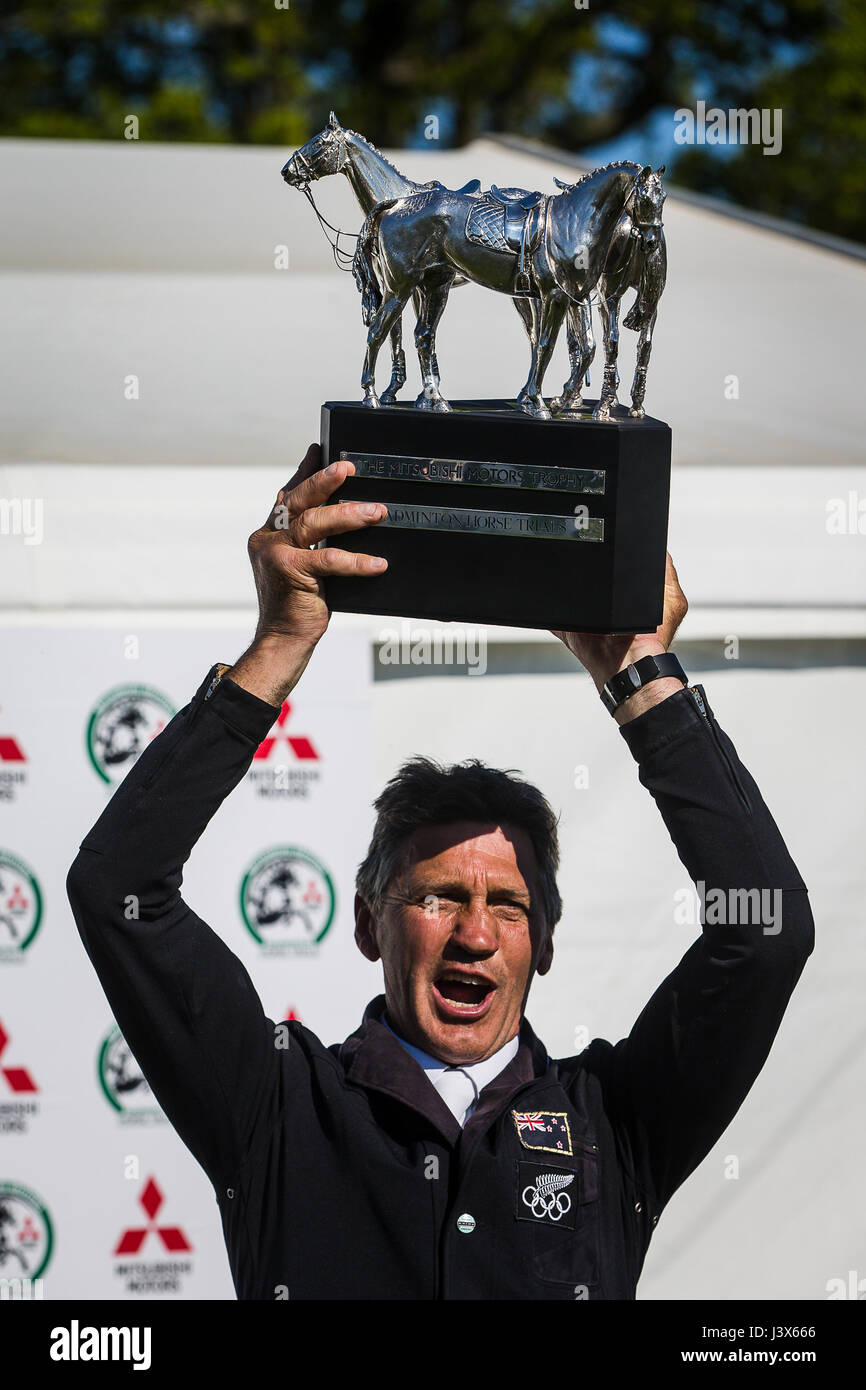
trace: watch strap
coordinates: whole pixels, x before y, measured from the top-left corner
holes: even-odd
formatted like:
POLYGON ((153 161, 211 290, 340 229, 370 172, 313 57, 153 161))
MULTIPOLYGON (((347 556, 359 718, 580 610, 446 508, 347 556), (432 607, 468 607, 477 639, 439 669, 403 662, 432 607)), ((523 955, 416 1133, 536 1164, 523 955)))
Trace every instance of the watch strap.
POLYGON ((665 653, 658 655, 648 655, 629 665, 610 679, 605 685, 600 693, 600 699, 612 715, 629 698, 652 681, 660 678, 675 677, 681 680, 684 686, 688 684, 688 679, 678 658, 673 653, 665 653))

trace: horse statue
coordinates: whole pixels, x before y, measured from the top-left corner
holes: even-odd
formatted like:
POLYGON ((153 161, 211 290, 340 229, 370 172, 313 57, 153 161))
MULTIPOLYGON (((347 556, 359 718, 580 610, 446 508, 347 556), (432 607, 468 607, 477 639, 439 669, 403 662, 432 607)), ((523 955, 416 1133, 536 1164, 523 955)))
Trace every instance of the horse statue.
POLYGON ((453 282, 457 275, 512 296, 517 288, 529 299, 533 330, 530 373, 516 400, 519 408, 535 418, 551 418, 541 394, 545 370, 568 306, 586 301, 602 276, 617 226, 626 212, 638 237, 659 235, 651 169, 623 161, 594 171, 556 195, 532 195, 526 208, 518 251, 506 234, 507 255, 491 243, 507 223, 509 202, 495 186, 487 196, 434 189, 380 202, 367 217, 355 253, 354 268, 369 331, 362 381, 365 403, 375 407, 375 361, 382 342, 412 293, 421 290, 422 305, 416 333, 424 390, 416 405, 433 410, 450 409, 439 390, 438 372, 434 372, 435 332, 453 282), (484 215, 498 201, 504 216, 491 227, 484 215), (652 222, 651 234, 643 223, 648 211, 652 222))
MULTIPOLYGON (((545 200, 542 194, 521 189, 497 189, 481 194, 479 180, 472 180, 455 193, 436 180, 420 184, 406 178, 375 147, 356 132, 342 128, 332 111, 327 127, 291 156, 281 171, 285 182, 304 191, 323 227, 337 233, 333 248, 336 263, 345 269, 352 260, 339 245, 341 233, 321 216, 312 196, 309 184, 332 173, 345 173, 367 219, 361 237, 369 241, 363 256, 371 258, 373 276, 379 276, 378 247, 368 240, 370 215, 400 201, 432 193, 469 198, 475 203, 467 221, 467 235, 500 258, 504 255, 510 262, 511 289, 498 283, 493 287, 511 294, 535 352, 541 322, 539 296, 529 274, 528 251, 536 241, 545 200)), ((595 353, 588 297, 569 301, 566 309, 571 373, 560 397, 550 402, 551 411, 577 412, 582 408, 581 387, 589 384, 588 368, 595 353)), ((416 404, 420 408, 446 410, 450 408, 439 391, 439 375, 435 349, 435 327, 441 312, 428 302, 427 278, 410 291, 416 311, 415 341, 423 371, 425 358, 430 366, 416 404)), ((627 248, 630 281, 621 266, 612 290, 618 285, 620 295, 631 285, 650 284, 643 271, 644 237, 638 234, 647 220, 643 200, 638 209, 638 222, 624 209, 612 245, 627 248)), ((380 399, 365 388, 365 404, 393 405, 406 377, 401 308, 391 321, 392 376, 380 399)), ((616 315, 614 310, 612 334, 605 330, 605 348, 612 353, 612 391, 604 391, 594 418, 609 419, 616 402, 616 315)), ((649 325, 640 379, 644 386, 653 324, 649 325)), ((473 276, 454 273, 448 289, 465 284, 473 276)), ((579 188, 592 176, 588 175, 571 186, 555 181, 564 192, 579 188)), ((640 297, 624 322, 631 328, 640 297)), ((637 175, 640 166, 624 164, 607 168, 631 169, 637 175)), ((357 279, 362 258, 356 253, 353 264, 357 279)), ((643 414, 638 406, 633 389, 633 414, 643 414)), ((612 295, 604 295, 603 317, 612 295)), ((537 413, 547 415, 543 400, 537 413)), ((646 244, 652 235, 646 227, 646 244)))

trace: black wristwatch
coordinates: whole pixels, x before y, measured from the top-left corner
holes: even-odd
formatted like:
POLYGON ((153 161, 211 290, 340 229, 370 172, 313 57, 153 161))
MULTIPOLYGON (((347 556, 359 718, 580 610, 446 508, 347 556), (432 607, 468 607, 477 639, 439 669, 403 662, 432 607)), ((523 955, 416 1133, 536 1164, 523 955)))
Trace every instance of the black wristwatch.
POLYGON ((684 686, 688 684, 688 679, 677 657, 669 652, 658 655, 649 655, 630 665, 610 679, 601 690, 600 697, 606 708, 613 714, 628 699, 653 680, 666 677, 675 677, 681 680, 684 686))

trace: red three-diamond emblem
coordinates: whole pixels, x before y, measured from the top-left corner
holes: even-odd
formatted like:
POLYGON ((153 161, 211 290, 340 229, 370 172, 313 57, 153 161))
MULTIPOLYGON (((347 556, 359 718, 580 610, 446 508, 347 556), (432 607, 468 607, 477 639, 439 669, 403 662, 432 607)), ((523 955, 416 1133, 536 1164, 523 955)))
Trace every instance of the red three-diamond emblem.
POLYGON ((273 727, 280 730, 280 734, 270 734, 261 742, 254 755, 254 759, 267 759, 279 741, 285 740, 297 760, 318 760, 319 754, 307 736, 290 735, 283 732, 285 725, 289 718, 291 711, 291 704, 287 699, 283 704, 279 715, 273 727))
POLYGON ((115 1255, 136 1255, 141 1249, 147 1236, 152 1233, 158 1236, 166 1250, 172 1253, 191 1251, 191 1247, 180 1227, 159 1226, 155 1224, 157 1214, 165 1199, 152 1176, 147 1182, 139 1200, 148 1218, 148 1225, 143 1228, 131 1228, 124 1231, 114 1251, 115 1255))
POLYGON ((24 753, 17 741, 14 737, 0 735, 0 761, 17 762, 25 762, 26 758, 24 753))
MULTIPOLYGON (((14 1094, 34 1093, 38 1089, 27 1070, 22 1067, 10 1067, 0 1066, 0 1071, 14 1094)), ((1 1057, 9 1040, 9 1036, 0 1022, 0 1055, 1 1057)))

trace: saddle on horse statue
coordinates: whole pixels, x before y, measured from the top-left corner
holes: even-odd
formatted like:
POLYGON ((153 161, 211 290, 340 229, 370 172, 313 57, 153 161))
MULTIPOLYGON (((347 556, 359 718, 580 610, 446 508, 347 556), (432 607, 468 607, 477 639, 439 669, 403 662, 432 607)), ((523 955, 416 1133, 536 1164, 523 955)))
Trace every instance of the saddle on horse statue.
POLYGON ((466 230, 467 239, 496 252, 519 255, 515 277, 514 294, 527 295, 531 289, 529 277, 525 267, 527 253, 532 251, 537 243, 543 194, 537 191, 531 192, 515 188, 502 189, 492 184, 489 191, 477 197, 467 217, 466 230))

